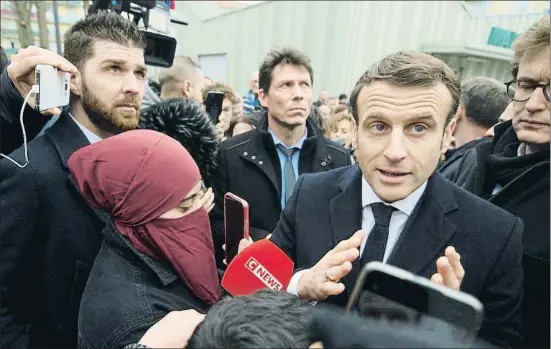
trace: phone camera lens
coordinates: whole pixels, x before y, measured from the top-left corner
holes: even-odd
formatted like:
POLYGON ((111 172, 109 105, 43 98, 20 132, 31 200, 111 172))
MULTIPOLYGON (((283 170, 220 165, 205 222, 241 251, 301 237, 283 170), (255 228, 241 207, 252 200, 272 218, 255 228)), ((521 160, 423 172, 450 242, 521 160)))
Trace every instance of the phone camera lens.
POLYGON ((68 88, 68 84, 65 84, 65 90, 69 89, 68 88))

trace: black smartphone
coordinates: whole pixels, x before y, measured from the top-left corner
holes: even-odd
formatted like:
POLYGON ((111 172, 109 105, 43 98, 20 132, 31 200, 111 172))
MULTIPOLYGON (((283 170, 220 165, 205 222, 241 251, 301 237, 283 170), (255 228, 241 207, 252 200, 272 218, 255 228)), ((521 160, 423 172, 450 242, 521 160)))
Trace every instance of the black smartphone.
POLYGON ((483 307, 480 301, 471 295, 436 284, 425 278, 416 275, 402 269, 378 262, 372 262, 365 265, 360 274, 347 304, 346 311, 355 311, 364 316, 384 321, 406 323, 424 329, 446 333, 454 339, 463 340, 473 340, 476 336, 481 325, 483 317, 483 307))
POLYGON ((224 212, 225 234, 225 255, 226 263, 229 264, 237 254, 240 241, 244 238, 249 239, 249 207, 247 201, 231 193, 227 193, 224 197, 224 212))
POLYGON ((206 111, 210 118, 213 123, 216 124, 218 123, 218 119, 222 111, 222 106, 224 98, 224 93, 219 91, 210 91, 207 95, 206 107, 206 111))

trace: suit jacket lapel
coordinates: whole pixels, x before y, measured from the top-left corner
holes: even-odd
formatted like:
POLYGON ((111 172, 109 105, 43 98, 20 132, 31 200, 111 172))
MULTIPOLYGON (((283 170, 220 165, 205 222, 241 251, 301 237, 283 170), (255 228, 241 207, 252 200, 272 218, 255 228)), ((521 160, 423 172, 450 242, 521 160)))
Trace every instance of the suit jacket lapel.
POLYGON ((457 228, 445 215, 458 208, 457 204, 449 183, 438 173, 434 173, 429 180, 424 194, 409 218, 392 253, 387 262, 393 265, 407 270, 414 273, 421 273, 427 265, 433 261, 441 252, 455 233, 457 228))
POLYGON ((88 140, 77 125, 65 110, 60 116, 58 121, 50 128, 45 131, 45 136, 49 138, 58 154, 62 166, 68 173, 67 181, 68 186, 74 193, 78 199, 82 201, 83 204, 90 208, 93 214, 106 223, 108 222, 108 215, 104 212, 91 206, 85 201, 80 192, 80 191, 69 172, 67 162, 70 156, 77 150, 90 144, 88 140))
MULTIPOLYGON (((362 221, 361 181, 362 176, 359 167, 356 165, 349 168, 341 178, 338 184, 341 190, 340 194, 331 199, 330 204, 330 218, 333 241, 335 246, 341 241, 350 238, 356 231, 361 229, 362 221)), ((355 262, 352 271, 343 280, 347 290, 351 290, 354 284, 358 267, 355 262)))

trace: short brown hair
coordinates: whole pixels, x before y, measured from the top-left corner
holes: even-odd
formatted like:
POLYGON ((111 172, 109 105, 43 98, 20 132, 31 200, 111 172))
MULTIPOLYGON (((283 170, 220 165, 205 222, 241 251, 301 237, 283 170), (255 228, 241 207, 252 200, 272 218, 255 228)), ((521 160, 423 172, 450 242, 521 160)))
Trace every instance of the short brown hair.
POLYGON ((538 52, 543 49, 550 46, 550 16, 546 15, 537 22, 532 25, 529 29, 518 37, 514 42, 512 47, 514 52, 514 56, 510 65, 511 73, 515 79, 518 73, 520 61, 525 55, 529 55, 538 52))
POLYGON ((255 129, 256 129, 257 125, 257 123, 253 118, 244 116, 238 116, 240 117, 233 118, 230 123, 230 125, 227 131, 226 132, 226 137, 232 137, 235 126, 239 123, 245 123, 251 126, 255 129))
POLYGON ((80 70, 89 58, 93 57, 94 51, 94 43, 97 41, 107 41, 131 47, 136 47, 141 49, 145 49, 146 45, 145 37, 135 24, 131 21, 113 12, 101 11, 88 15, 78 21, 65 33, 64 40, 64 55, 67 60, 80 70))
POLYGON ((333 112, 335 114, 336 114, 348 111, 349 108, 345 105, 341 105, 343 104, 336 106, 333 112))
POLYGON ((426 53, 407 51, 398 51, 387 56, 372 65, 360 78, 353 89, 350 100, 354 120, 358 123, 358 108, 357 104, 359 94, 363 88, 375 81, 385 81, 400 86, 417 86, 432 87, 442 82, 448 89, 453 99, 453 104, 446 119, 445 126, 454 116, 459 103, 460 93, 460 82, 457 76, 452 69, 439 59, 426 53))
POLYGON ((267 94, 271 85, 273 71, 279 64, 291 64, 291 65, 304 67, 309 73, 313 85, 314 79, 313 72, 309 58, 302 52, 292 48, 285 48, 280 50, 273 50, 268 53, 261 64, 259 71, 259 88, 263 90, 267 94))
POLYGON ((207 101, 208 93, 214 91, 218 91, 224 93, 224 98, 230 99, 229 100, 233 103, 231 104, 235 104, 239 102, 236 95, 230 86, 219 82, 215 82, 217 83, 210 84, 203 88, 202 92, 203 102, 206 103, 207 101))

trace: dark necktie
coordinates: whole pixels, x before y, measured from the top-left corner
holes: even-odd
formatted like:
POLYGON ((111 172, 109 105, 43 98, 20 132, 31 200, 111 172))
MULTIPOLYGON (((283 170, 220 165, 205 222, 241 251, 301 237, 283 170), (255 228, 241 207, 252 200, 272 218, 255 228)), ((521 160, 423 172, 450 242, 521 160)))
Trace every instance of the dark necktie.
POLYGON ((362 266, 369 262, 376 261, 382 262, 386 247, 389 231, 389 225, 392 214, 395 209, 394 207, 380 203, 375 203, 370 205, 374 217, 375 223, 368 237, 361 259, 361 264, 362 266))
POLYGON ((287 202, 293 191, 294 186, 296 179, 295 173, 292 162, 292 155, 299 149, 295 148, 288 148, 281 144, 279 144, 278 147, 286 157, 284 168, 285 182, 284 181, 285 193, 285 202, 287 202))

